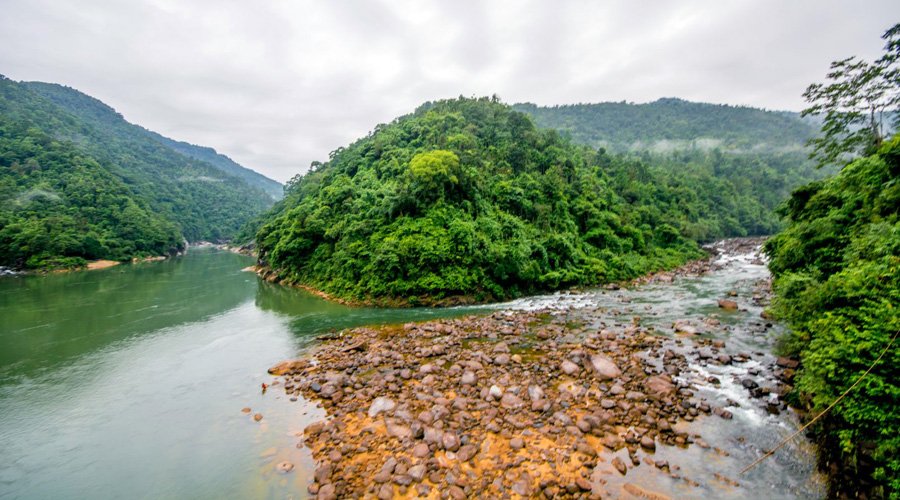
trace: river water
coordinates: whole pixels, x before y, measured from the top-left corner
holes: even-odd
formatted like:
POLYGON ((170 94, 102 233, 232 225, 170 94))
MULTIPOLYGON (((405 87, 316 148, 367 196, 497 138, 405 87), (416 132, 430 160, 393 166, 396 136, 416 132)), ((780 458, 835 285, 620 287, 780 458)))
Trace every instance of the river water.
MULTIPOLYGON (((739 259, 712 275, 623 291, 548 295, 482 308, 431 310, 350 308, 324 301, 301 291, 263 282, 241 269, 253 263, 249 257, 203 248, 164 262, 124 265, 103 270, 36 277, 0 277, 0 498, 303 498, 314 466, 306 450, 295 448, 297 432, 324 415, 314 403, 288 400, 276 387, 263 394, 261 384, 272 380, 265 369, 310 347, 322 333, 367 324, 404 322, 503 308, 561 307, 591 311, 598 326, 639 310, 645 324, 657 324, 661 334, 668 335, 675 318, 719 316, 724 327, 706 335, 727 339, 729 352, 760 352, 746 367, 714 367, 698 362, 692 371, 702 395, 734 412, 731 422, 712 417, 698 420, 696 429, 712 446, 729 451, 727 456, 662 446, 656 454, 682 466, 686 476, 703 479, 717 473, 737 479, 736 470, 797 427, 791 412, 769 415, 739 385, 740 371, 765 364, 779 328, 759 329, 759 309, 748 302, 746 311, 722 316, 713 299, 733 290, 748 298, 755 282, 767 275, 764 267, 739 259), (291 474, 276 473, 275 464, 286 459, 298 466, 291 474), (240 411, 245 406, 265 416, 259 424, 240 411), (717 388, 702 381, 712 372, 723 381, 717 388)), ((781 497, 822 497, 822 483, 813 471, 814 458, 810 445, 800 438, 740 480, 741 487, 687 487, 645 466, 628 480, 678 496, 781 497)))

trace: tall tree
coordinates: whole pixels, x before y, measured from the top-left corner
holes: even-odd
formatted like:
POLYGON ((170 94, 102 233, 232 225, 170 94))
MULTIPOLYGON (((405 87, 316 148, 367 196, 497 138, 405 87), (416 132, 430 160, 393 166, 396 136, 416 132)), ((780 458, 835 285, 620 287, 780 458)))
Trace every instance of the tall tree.
POLYGON ((813 148, 810 157, 820 165, 839 164, 853 156, 874 153, 882 144, 888 131, 883 123, 893 115, 894 127, 898 124, 897 108, 900 102, 900 22, 884 33, 882 37, 886 42, 884 55, 872 64, 855 56, 832 62, 827 76, 828 82, 811 84, 802 95, 811 106, 802 111, 801 116, 824 116, 821 136, 808 141, 813 148))

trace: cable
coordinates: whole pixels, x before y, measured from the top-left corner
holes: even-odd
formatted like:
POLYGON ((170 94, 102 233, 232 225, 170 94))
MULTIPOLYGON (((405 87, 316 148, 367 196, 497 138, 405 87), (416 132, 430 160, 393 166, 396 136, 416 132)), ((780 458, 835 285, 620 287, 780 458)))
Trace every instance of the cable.
POLYGON ((788 437, 783 440, 774 448, 749 465, 742 469, 739 474, 743 474, 774 454, 779 449, 814 423, 827 413, 850 392, 869 374, 874 367, 883 357, 888 351, 900 333, 899 329, 893 336, 888 344, 878 357, 862 375, 829 406, 814 418, 788 437))

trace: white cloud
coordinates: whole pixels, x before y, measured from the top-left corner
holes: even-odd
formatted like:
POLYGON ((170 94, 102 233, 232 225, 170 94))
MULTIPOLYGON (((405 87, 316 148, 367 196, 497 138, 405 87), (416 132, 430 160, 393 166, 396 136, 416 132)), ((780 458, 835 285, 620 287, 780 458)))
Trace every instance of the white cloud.
POLYGON ((508 102, 530 101, 545 104, 628 100, 642 103, 671 95, 692 100, 797 110, 804 106, 800 95, 808 83, 821 80, 831 60, 851 55, 873 58, 881 51, 880 34, 900 18, 900 5, 880 0, 860 4, 836 0, 784 2, 779 0, 606 2, 585 1, 437 1, 364 0, 320 1, 270 0, 255 2, 200 0, 79 0, 3 0, 0 22, 0 73, 17 80, 38 80, 68 84, 113 106, 129 120, 173 138, 212 147, 281 182, 382 123, 409 112, 426 100, 463 95, 499 95, 508 102))

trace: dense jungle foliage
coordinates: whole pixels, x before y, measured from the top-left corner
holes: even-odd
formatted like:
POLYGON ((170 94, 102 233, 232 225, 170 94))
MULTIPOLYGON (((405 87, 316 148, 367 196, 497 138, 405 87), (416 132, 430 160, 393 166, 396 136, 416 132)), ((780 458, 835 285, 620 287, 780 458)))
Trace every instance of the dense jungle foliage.
POLYGON ((530 103, 516 104, 514 108, 532 116, 538 126, 555 129, 570 136, 576 142, 619 152, 635 150, 655 149, 664 152, 669 150, 689 148, 735 150, 756 153, 778 151, 795 153, 801 157, 805 156, 804 143, 816 135, 817 129, 794 113, 763 110, 749 107, 690 102, 675 98, 664 98, 651 103, 639 104, 620 102, 550 106, 537 106, 530 103))
MULTIPOLYGON (((798 188, 783 210, 789 223, 786 229, 766 243, 778 297, 776 312, 789 322, 793 330, 785 345, 786 353, 799 355, 802 364, 795 383, 798 400, 817 415, 860 377, 900 330, 900 150, 900 136, 896 136, 874 154, 853 160, 834 177, 798 188)), ((846 469, 832 481, 832 495, 900 498, 900 342, 896 342, 863 382, 822 419, 815 432, 824 445, 825 459, 846 469)))
POLYGON ((493 98, 459 99, 425 104, 414 113, 377 128, 369 136, 332 153, 328 162, 314 165, 310 172, 296 177, 286 186, 286 197, 263 220, 256 236, 261 258, 283 279, 317 288, 342 298, 377 302, 436 303, 455 296, 479 301, 503 299, 544 290, 627 279, 654 270, 672 267, 700 254, 696 242, 731 235, 770 233, 779 224, 768 206, 752 194, 753 183, 765 180, 777 188, 772 195, 790 190, 776 169, 744 159, 715 157, 716 153, 693 152, 650 164, 639 156, 621 157, 574 144, 555 131, 537 129, 530 118, 493 98), (716 175, 716 169, 740 168, 748 174, 743 187, 716 175))
POLYGON ((108 106, 73 89, 51 84, 16 82, 0 77, 0 260, 0 265, 33 268, 78 265, 85 259, 105 258, 119 260, 145 255, 169 253, 183 246, 183 240, 219 240, 231 238, 243 224, 273 204, 270 196, 204 162, 177 152, 153 138, 154 134, 129 123, 108 106))

